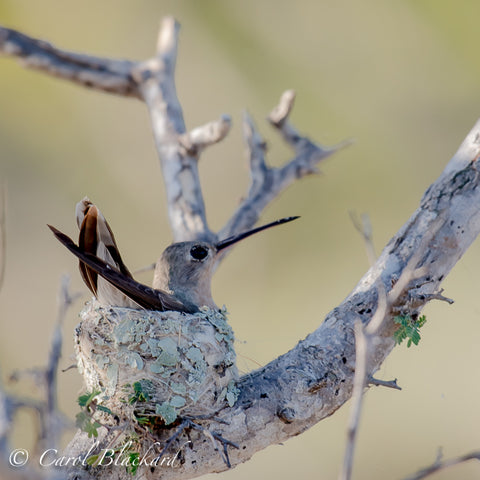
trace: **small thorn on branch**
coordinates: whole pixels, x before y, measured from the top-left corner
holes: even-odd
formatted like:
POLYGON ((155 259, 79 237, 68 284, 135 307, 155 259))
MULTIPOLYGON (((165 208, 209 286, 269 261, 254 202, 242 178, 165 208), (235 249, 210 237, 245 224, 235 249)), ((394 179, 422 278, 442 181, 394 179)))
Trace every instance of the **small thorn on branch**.
MULTIPOLYGON (((412 304, 415 302, 419 304, 419 305, 423 305, 428 302, 435 300, 443 301, 451 305, 451 304, 455 303, 453 299, 443 296, 442 293, 445 289, 442 289, 435 293, 424 293, 420 290, 421 291, 410 290, 408 294, 409 295, 409 299, 412 304)), ((419 276, 418 277, 422 276, 424 272, 424 269, 419 276)), ((421 288, 422 284, 416 288, 421 288)))
POLYGON ((219 120, 210 122, 200 127, 196 128, 178 137, 180 144, 184 147, 188 154, 195 156, 199 155, 205 148, 221 141, 226 137, 230 130, 231 126, 231 117, 228 115, 222 115, 219 120))
POLYGON ((369 376, 367 382, 368 385, 381 386, 398 390, 402 390, 402 389, 397 383, 397 379, 395 378, 394 380, 388 381, 377 379, 372 376, 369 376))
POLYGON ((454 300, 450 298, 446 297, 442 295, 442 294, 444 290, 443 287, 439 292, 431 294, 426 294, 425 296, 427 300, 436 300, 443 301, 451 305, 452 304, 454 303, 454 300))

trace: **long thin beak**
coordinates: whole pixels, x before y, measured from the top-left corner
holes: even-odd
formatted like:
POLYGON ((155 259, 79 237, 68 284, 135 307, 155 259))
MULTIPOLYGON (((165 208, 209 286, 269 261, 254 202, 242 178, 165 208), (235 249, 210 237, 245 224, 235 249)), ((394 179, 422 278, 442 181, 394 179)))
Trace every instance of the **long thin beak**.
POLYGON ((250 236, 266 229, 292 221, 301 217, 297 216, 293 216, 280 219, 270 223, 256 228, 233 236, 227 238, 221 241, 215 245, 217 252, 232 245, 250 236))

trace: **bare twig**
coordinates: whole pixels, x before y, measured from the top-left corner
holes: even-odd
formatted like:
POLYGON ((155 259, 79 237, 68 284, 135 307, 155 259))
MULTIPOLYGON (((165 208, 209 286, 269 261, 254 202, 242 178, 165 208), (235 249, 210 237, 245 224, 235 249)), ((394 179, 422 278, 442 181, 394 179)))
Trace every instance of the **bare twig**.
POLYGON ((295 150, 295 157, 280 168, 268 167, 265 160, 266 145, 256 128, 254 122, 248 114, 244 113, 244 136, 250 163, 251 177, 251 182, 248 194, 226 224, 219 233, 219 238, 225 238, 240 231, 249 229, 255 224, 264 208, 285 189, 295 181, 307 175, 317 173, 317 165, 324 159, 341 149, 351 144, 350 139, 332 147, 324 147, 315 143, 298 133, 288 121, 288 116, 293 108, 294 92, 290 90, 282 95, 279 103, 273 110, 269 117, 270 122, 281 134, 285 140, 295 150))
MULTIPOLYGON (((355 365, 352 399, 352 403, 347 431, 347 441, 342 470, 339 476, 339 480, 349 480, 352 473, 355 447, 361 414, 364 388, 369 383, 368 378, 372 379, 372 372, 371 357, 374 350, 377 335, 390 313, 392 308, 407 291, 412 281, 425 274, 425 269, 417 267, 422 258, 424 249, 430 242, 444 222, 443 216, 439 215, 432 223, 431 227, 422 240, 422 245, 411 256, 400 277, 388 293, 381 279, 377 280, 378 298, 377 310, 366 327, 359 320, 355 324, 355 338, 356 342, 355 365)), ((364 233, 365 223, 361 230, 367 245, 370 241, 372 233, 364 233)))
POLYGON ((422 469, 415 473, 405 478, 404 480, 420 480, 429 476, 437 472, 462 463, 472 460, 480 460, 480 451, 474 451, 467 454, 463 455, 447 460, 442 461, 440 454, 434 463, 427 467, 422 469))
MULTIPOLYGON (((434 293, 424 294, 420 294, 420 300, 428 300, 426 301, 436 300, 443 301, 449 304, 453 304, 454 300, 450 298, 446 297, 442 295, 442 294, 444 290, 443 288, 438 291, 439 292, 434 293)), ((417 297, 418 299, 418 294, 417 297)))
POLYGON ((67 367, 61 370, 62 373, 64 373, 70 370, 76 369, 78 368, 77 364, 72 364, 67 367))
POLYGON ((58 298, 58 308, 57 319, 52 338, 49 360, 45 372, 46 402, 44 416, 45 433, 44 431, 45 442, 50 448, 57 446, 61 435, 66 424, 58 410, 57 389, 57 381, 58 367, 61 356, 63 339, 62 330, 67 313, 73 302, 81 296, 81 293, 71 294, 69 293, 70 278, 66 275, 62 277, 58 298))
POLYGON ((374 377, 370 375, 367 380, 367 384, 370 385, 377 386, 381 386, 398 390, 402 390, 402 388, 397 384, 397 380, 396 378, 393 380, 387 381, 375 378, 374 377))
POLYGON ((374 264, 377 258, 375 251, 373 239, 373 234, 371 222, 368 214, 365 213, 361 215, 360 220, 356 213, 350 210, 349 214, 353 224, 355 228, 363 237, 367 253, 367 257, 370 265, 374 264))
POLYGON ((6 459, 8 457, 9 445, 9 437, 13 420, 13 416, 15 411, 15 406, 13 400, 6 392, 0 378, 0 458, 6 459))
POLYGON ((355 325, 355 339, 356 353, 355 372, 353 384, 352 403, 350 411, 349 423, 347 429, 347 441, 342 471, 339 476, 339 480, 350 480, 353 468, 353 461, 356 443, 358 429, 361 413, 363 398, 363 391, 366 385, 367 367, 367 359, 369 346, 363 326, 361 322, 357 321, 355 325))
MULTIPOLYGON (((59 304, 56 324, 53 334, 48 364, 45 369, 32 369, 27 373, 33 376, 34 380, 45 390, 45 400, 34 400, 26 398, 21 398, 8 394, 0 382, 0 470, 3 466, 2 461, 6 464, 10 450, 9 439, 14 416, 17 411, 25 409, 32 409, 38 415, 39 423, 39 432, 36 446, 37 452, 42 452, 46 448, 58 448, 60 438, 64 430, 71 427, 69 420, 59 411, 57 399, 57 374, 59 361, 61 357, 62 341, 62 335, 61 331, 68 309, 79 294, 71 296, 68 290, 69 280, 65 275, 61 282, 59 298, 59 304)), ((41 475, 35 478, 43 478, 51 480, 58 478, 63 478, 61 474, 52 473, 47 475, 41 475)), ((27 478, 34 478, 34 471, 26 467, 22 473, 27 478)), ((17 381, 24 372, 19 372, 14 376, 17 381)))
POLYGON ((167 452, 171 445, 180 435, 191 423, 190 420, 186 419, 188 420, 183 420, 180 425, 176 427, 175 431, 169 438, 166 442, 164 447, 161 451, 156 458, 160 461, 166 452, 167 452))
MULTIPOLYGON (((45 369, 38 368, 15 372, 9 377, 13 381, 18 381, 25 375, 31 376, 35 382, 45 393, 45 401, 39 401, 9 396, 4 393, 4 401, 7 407, 6 412, 10 411, 12 416, 19 409, 27 408, 35 410, 38 414, 40 420, 40 430, 38 442, 49 448, 54 448, 58 445, 60 437, 66 427, 70 427, 70 423, 58 409, 57 392, 57 374, 59 361, 61 357, 62 343, 62 327, 68 310, 80 294, 70 295, 69 290, 69 276, 63 276, 59 292, 57 320, 53 333, 48 364, 45 369)), ((0 395, 2 390, 0 387, 0 395)))
POLYGON ((206 436, 211 439, 215 449, 218 451, 216 444, 217 439, 222 444, 223 448, 221 455, 223 460, 229 469, 231 465, 230 459, 228 453, 228 445, 238 450, 239 446, 235 443, 225 438, 219 434, 204 427, 194 422, 190 421, 191 428, 195 429, 202 432, 206 436))
POLYGON ((294 150, 297 156, 293 161, 299 166, 305 167, 305 173, 317 173, 318 170, 315 164, 335 151, 350 145, 353 141, 348 139, 333 147, 324 147, 313 143, 306 137, 300 134, 289 122, 288 118, 293 108, 296 95, 294 90, 287 90, 282 94, 277 106, 275 106, 267 118, 273 127, 279 131, 284 139, 294 150), (302 160, 305 162, 302 166, 302 160))
POLYGON ((2 287, 4 280, 6 264, 6 188, 5 184, 0 184, 0 291, 2 287))
POLYGON ((33 38, 12 29, 0 27, 0 53, 17 57, 21 59, 23 65, 63 79, 68 80, 86 87, 120 95, 140 98, 137 86, 130 74, 135 62, 125 60, 113 60, 74 53, 59 49, 47 42, 33 38))

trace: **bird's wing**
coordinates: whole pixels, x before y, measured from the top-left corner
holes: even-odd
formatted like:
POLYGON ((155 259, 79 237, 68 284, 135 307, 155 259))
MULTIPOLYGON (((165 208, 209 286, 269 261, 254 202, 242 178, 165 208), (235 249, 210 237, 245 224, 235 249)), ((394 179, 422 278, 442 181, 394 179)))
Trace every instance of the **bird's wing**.
POLYGON ((58 240, 83 263, 93 271, 113 285, 137 304, 145 309, 162 311, 171 310, 189 313, 193 313, 199 310, 195 307, 185 305, 173 296, 163 291, 159 290, 153 289, 136 281, 131 277, 114 268, 103 260, 92 254, 84 251, 74 243, 72 239, 52 226, 48 225, 58 240))

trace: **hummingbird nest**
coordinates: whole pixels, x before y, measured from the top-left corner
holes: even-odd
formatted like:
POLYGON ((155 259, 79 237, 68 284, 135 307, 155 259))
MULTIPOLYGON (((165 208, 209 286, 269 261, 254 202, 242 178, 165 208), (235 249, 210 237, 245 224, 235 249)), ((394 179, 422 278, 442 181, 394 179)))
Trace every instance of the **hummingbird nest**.
POLYGON ((97 402, 119 417, 157 425, 168 425, 183 417, 198 418, 213 415, 224 406, 233 406, 239 393, 235 385, 238 375, 235 360, 233 331, 227 322, 224 312, 207 309, 194 314, 188 314, 172 311, 163 312, 104 306, 93 300, 87 304, 80 314, 82 320, 75 331, 75 345, 78 367, 83 375, 87 392, 100 392, 97 402))

